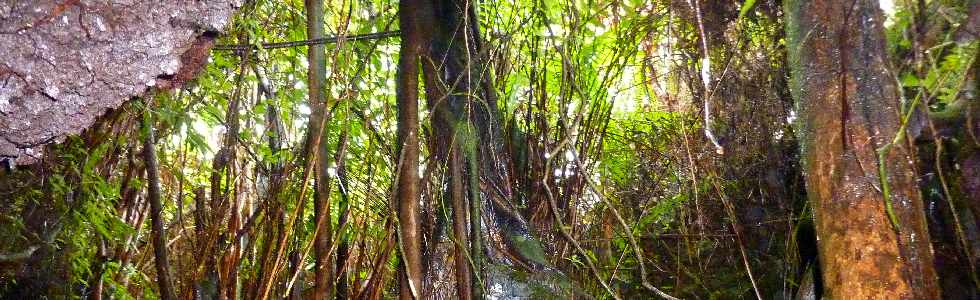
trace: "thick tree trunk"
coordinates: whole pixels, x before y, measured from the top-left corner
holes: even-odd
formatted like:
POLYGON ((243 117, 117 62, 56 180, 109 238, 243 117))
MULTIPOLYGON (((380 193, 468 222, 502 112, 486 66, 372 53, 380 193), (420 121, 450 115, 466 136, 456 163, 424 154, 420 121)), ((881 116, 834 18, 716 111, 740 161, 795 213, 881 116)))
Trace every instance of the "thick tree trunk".
POLYGON ((401 266, 399 271, 400 283, 400 299, 418 299, 424 294, 422 288, 422 263, 421 234, 419 204, 420 199, 419 186, 419 139, 418 134, 419 124, 418 113, 420 56, 423 52, 426 42, 424 32, 432 29, 423 27, 423 22, 431 19, 431 4, 426 0, 401 0, 399 4, 400 24, 402 39, 400 51, 397 79, 397 147, 395 163, 398 169, 396 195, 399 240, 402 252, 401 266))
POLYGON ((133 97, 144 94, 150 87, 169 88, 180 85, 195 75, 207 61, 208 51, 217 32, 229 24, 242 0, 190 1, 98 1, 35 0, 31 1, 4 1, 0 25, 0 82, 5 82, 0 88, 0 162, 10 160, 19 164, 30 164, 40 159, 44 145, 61 141, 91 126, 109 109, 116 108, 133 97))
POLYGON ((492 81, 479 26, 479 19, 472 3, 461 0, 439 0, 434 3, 436 35, 432 38, 430 54, 431 60, 437 62, 438 66, 427 66, 426 75, 428 85, 440 84, 443 90, 430 96, 429 102, 433 109, 434 121, 441 114, 447 114, 452 130, 451 135, 461 145, 468 185, 471 257, 474 267, 472 272, 474 298, 480 298, 481 287, 482 257, 486 255, 488 261, 512 264, 530 271, 544 271, 542 261, 531 258, 532 254, 528 250, 541 248, 529 229, 527 223, 519 213, 515 203, 521 201, 514 192, 508 166, 512 166, 510 154, 505 151, 500 114, 497 104, 497 96, 492 81), (446 102, 448 113, 439 112, 441 102, 446 102), (486 251, 492 247, 498 251, 486 251))
POLYGON ((813 207, 825 296, 835 299, 937 299, 939 294, 922 202, 906 141, 896 137, 901 128, 902 112, 895 76, 887 67, 883 19, 877 0, 792 0, 787 3, 787 32, 790 63, 793 68, 793 87, 800 117, 798 131, 809 199, 813 207))
POLYGON ((157 159, 155 151, 155 142, 153 126, 149 116, 150 112, 146 111, 143 116, 142 121, 145 133, 143 155, 146 166, 146 173, 148 181, 148 199, 150 203, 150 214, 152 225, 153 241, 157 279, 160 291, 160 298, 164 300, 172 300, 176 298, 169 272, 170 267, 167 248, 167 234, 163 224, 162 215, 161 192, 159 172, 157 164, 157 159))

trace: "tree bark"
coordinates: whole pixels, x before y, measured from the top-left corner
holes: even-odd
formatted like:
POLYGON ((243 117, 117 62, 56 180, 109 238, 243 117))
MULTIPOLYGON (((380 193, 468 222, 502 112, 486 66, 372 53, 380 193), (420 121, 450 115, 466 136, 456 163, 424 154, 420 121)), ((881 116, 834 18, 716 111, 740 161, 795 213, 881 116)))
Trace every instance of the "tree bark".
POLYGON ((833 299, 938 299, 939 293, 921 196, 917 186, 911 151, 904 140, 895 137, 901 132, 904 111, 898 108, 909 105, 900 102, 895 76, 888 68, 881 12, 875 0, 792 0, 787 3, 787 35, 794 94, 799 111, 798 135, 802 151, 801 157, 809 199, 813 208, 825 295, 833 299))
MULTIPOLYGON (((472 292, 475 298, 481 298, 482 285, 480 281, 484 255, 488 261, 508 263, 532 272, 546 269, 540 260, 535 260, 528 250, 541 247, 529 229, 526 221, 519 213, 515 203, 523 201, 512 186, 511 174, 507 167, 512 165, 510 154, 504 148, 501 117, 486 55, 474 4, 461 0, 439 0, 433 5, 436 17, 434 28, 439 28, 431 43, 431 60, 441 64, 426 70, 427 83, 431 82, 443 84, 445 97, 430 99, 430 103, 448 102, 448 108, 454 136, 461 141, 468 185, 470 233, 469 239, 472 264, 472 292), (500 251, 487 251, 490 246, 500 251), (487 226, 482 226, 483 222, 493 222, 487 226), (489 236, 495 236, 500 238, 485 238, 489 236)), ((434 120, 439 116, 439 110, 433 113, 434 120)))
POLYGON ((395 163, 398 169, 396 195, 399 240, 402 252, 401 266, 399 270, 400 286, 400 299, 417 299, 422 297, 422 280, 421 233, 419 203, 420 199, 419 186, 419 141, 418 134, 419 124, 418 113, 420 56, 424 50, 425 42, 424 32, 431 29, 422 25, 425 20, 431 20, 431 3, 426 0, 401 0, 399 4, 400 24, 402 38, 397 75, 397 147, 395 163))
MULTIPOLYGON (((315 178, 314 183, 314 211, 315 229, 314 244, 315 266, 314 292, 313 297, 317 299, 327 299, 332 287, 333 278, 332 273, 333 267, 330 261, 330 205, 329 198, 330 194, 328 169, 329 165, 328 144, 325 138, 325 125, 327 121, 326 110, 326 92, 325 88, 326 68, 325 46, 321 44, 309 45, 308 58, 309 66, 308 73, 309 101, 312 111, 309 124, 307 142, 316 149, 307 153, 313 154, 315 158, 314 169, 315 178)), ((308 37, 312 39, 318 39, 324 37, 323 12, 323 0, 306 0, 307 27, 308 37)))
POLYGON ((954 40, 961 44, 967 44, 979 38, 980 38, 980 1, 974 0, 968 5, 967 18, 964 23, 960 24, 957 30, 954 34, 954 40))
POLYGON ((208 50, 217 33, 229 24, 242 0, 195 1, 191 2, 155 1, 98 2, 54 0, 4 1, 0 41, 0 82, 5 82, 0 91, 0 153, 0 164, 7 160, 19 164, 33 164, 41 158, 44 145, 59 142, 92 126, 110 109, 119 108, 125 101, 144 94, 151 88, 170 88, 178 86, 199 72, 207 61, 208 50), (160 12, 166 12, 166 17, 154 17, 160 12))
POLYGON ((471 286, 472 288, 471 273, 469 262, 468 243, 469 233, 467 229, 467 205, 463 171, 464 171, 464 158, 458 145, 454 145, 453 149, 450 154, 449 168, 450 176, 450 193, 452 201, 452 212, 453 234, 455 241, 455 255, 454 259, 455 267, 455 277, 457 289, 457 294, 460 300, 466 300, 471 299, 472 293, 471 286))
POLYGON ((155 142, 154 131, 150 117, 150 111, 145 111, 142 120, 145 133, 143 154, 146 166, 146 173, 148 181, 148 198, 150 206, 150 214, 152 225, 153 241, 157 279, 160 291, 160 298, 164 300, 172 300, 176 298, 169 272, 170 267, 167 248, 167 233, 164 227, 162 217, 161 190, 159 172, 157 164, 157 159, 155 151, 155 142))

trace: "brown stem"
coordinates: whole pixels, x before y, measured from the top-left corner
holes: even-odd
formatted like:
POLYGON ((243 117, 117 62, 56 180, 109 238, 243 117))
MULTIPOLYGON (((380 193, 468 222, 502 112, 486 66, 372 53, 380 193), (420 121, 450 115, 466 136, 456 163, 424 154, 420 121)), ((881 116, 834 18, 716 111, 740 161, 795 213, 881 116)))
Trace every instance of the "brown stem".
POLYGON ((419 123, 418 114, 420 57, 425 43, 424 32, 430 29, 422 27, 422 22, 431 18, 431 4, 425 0, 401 0, 399 5, 402 39, 397 76, 397 140, 398 154, 395 158, 398 167, 397 186, 396 190, 399 242, 401 246, 402 260, 400 271, 400 299, 416 299, 422 296, 422 253, 419 205, 420 196, 419 189, 419 139, 418 135, 419 123))
POLYGON ((160 291, 160 298, 164 300, 172 300, 176 298, 169 272, 170 267, 166 244, 167 238, 167 234, 163 224, 162 213, 160 180, 156 154, 154 146, 155 141, 152 124, 150 117, 150 111, 144 112, 142 121, 145 132, 143 155, 146 166, 146 174, 148 181, 148 198, 150 205, 150 215, 152 224, 154 252, 156 265, 157 279, 160 291))

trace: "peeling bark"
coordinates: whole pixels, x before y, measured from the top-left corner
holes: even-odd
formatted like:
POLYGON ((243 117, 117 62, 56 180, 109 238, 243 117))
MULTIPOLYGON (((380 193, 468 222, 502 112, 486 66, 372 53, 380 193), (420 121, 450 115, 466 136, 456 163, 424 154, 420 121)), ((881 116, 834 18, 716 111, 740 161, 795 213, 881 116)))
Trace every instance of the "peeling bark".
POLYGON ((30 1, 2 0, 0 4, 0 74, 0 160, 11 160, 19 164, 33 163, 41 157, 42 145, 63 141, 66 136, 76 134, 89 127, 108 110, 119 106, 131 97, 141 95, 151 87, 172 88, 190 80, 204 64, 215 34, 228 25, 234 12, 241 4, 241 0, 193 1, 144 1, 50 0, 30 1))
POLYGON ((793 74, 793 90, 800 116, 798 131, 809 199, 813 207, 825 296, 834 299, 938 299, 939 293, 921 196, 916 183, 912 152, 904 141, 893 144, 880 161, 877 156, 878 151, 893 141, 901 127, 901 106, 895 76, 888 68, 881 13, 876 0, 794 0, 787 3, 787 42, 793 74), (889 206, 893 207, 894 220, 887 211, 889 206), (879 175, 879 167, 887 171, 879 175))

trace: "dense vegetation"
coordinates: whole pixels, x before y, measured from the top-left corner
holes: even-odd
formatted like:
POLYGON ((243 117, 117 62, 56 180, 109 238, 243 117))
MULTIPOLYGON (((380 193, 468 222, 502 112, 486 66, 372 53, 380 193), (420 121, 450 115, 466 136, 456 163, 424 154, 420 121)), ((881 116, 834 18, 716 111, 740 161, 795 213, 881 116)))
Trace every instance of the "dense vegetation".
POLYGON ((95 126, 61 144, 48 146, 40 163, 0 170, 0 294, 4 298, 300 299, 461 298, 735 299, 813 299, 822 295, 866 295, 887 288, 906 298, 980 298, 977 262, 980 245, 980 159, 978 87, 978 0, 881 1, 663 1, 605 0, 577 1, 335 0, 251 1, 247 2, 214 47, 199 77, 176 89, 155 89, 104 115, 95 126), (891 246, 898 261, 866 269, 847 249, 891 246), (902 282, 871 287, 839 279, 894 271, 902 282), (820 89, 839 81, 838 91, 820 89))

